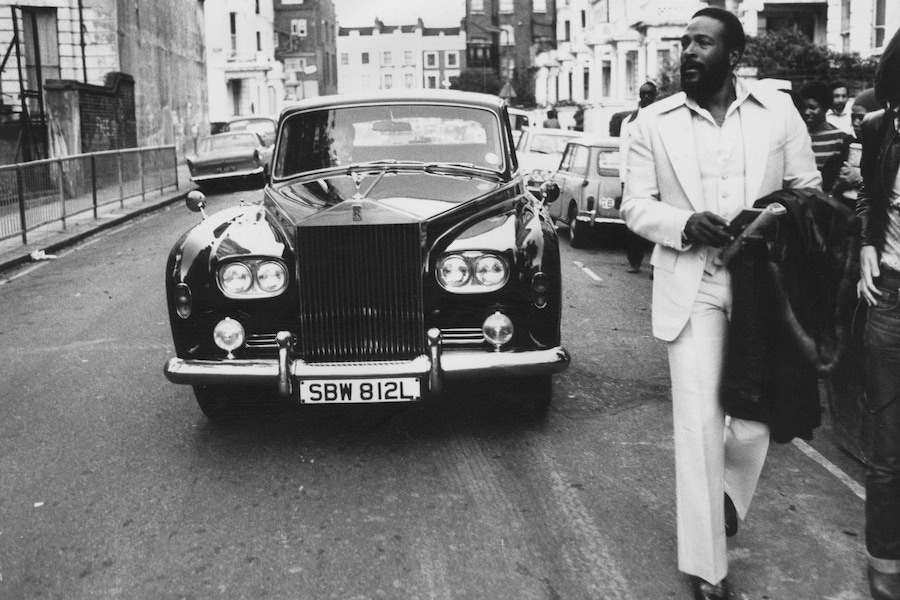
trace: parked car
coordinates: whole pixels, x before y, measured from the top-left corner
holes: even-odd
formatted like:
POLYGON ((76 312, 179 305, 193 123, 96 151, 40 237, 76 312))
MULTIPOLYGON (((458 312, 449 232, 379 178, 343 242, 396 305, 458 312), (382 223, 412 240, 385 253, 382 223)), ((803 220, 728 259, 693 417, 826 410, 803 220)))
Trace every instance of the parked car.
POLYGON ((531 113, 523 109, 511 107, 508 108, 508 113, 513 134, 514 141, 517 142, 521 136, 523 130, 531 125, 531 113))
POLYGON ((197 153, 185 159, 191 175, 191 180, 201 186, 217 181, 253 178, 258 178, 264 182, 268 176, 273 150, 258 134, 251 132, 240 133, 220 133, 200 139, 197 146, 197 153))
POLYGON ((559 167, 553 177, 560 190, 559 201, 549 206, 552 218, 568 226, 570 244, 575 248, 585 246, 591 233, 600 230, 623 233, 626 229, 619 212, 622 196, 622 186, 619 173, 620 151, 619 138, 585 136, 572 139, 567 142, 559 167))
POLYGON ((560 159, 568 141, 573 138, 583 136, 584 133, 572 130, 536 127, 529 127, 524 129, 516 145, 516 151, 521 170, 526 174, 529 188, 533 193, 538 193, 542 183, 550 179, 560 163, 560 159))
POLYGON ((205 217, 203 195, 191 192, 187 206, 201 212, 203 220, 177 240, 166 266, 168 311, 176 354, 163 368, 170 382, 191 385, 202 411, 211 419, 235 417, 269 393, 307 405, 420 401, 471 380, 485 387, 513 385, 535 406, 544 410, 553 398, 552 375, 568 367, 570 358, 560 342, 561 296, 559 241, 546 207, 556 199, 558 190, 548 182, 541 200, 528 193, 518 169, 506 107, 495 96, 443 90, 406 91, 309 98, 285 110, 280 118, 271 178, 258 204, 230 208, 205 217))
POLYGON ((224 131, 233 132, 251 132, 259 134, 263 141, 267 145, 273 145, 275 140, 277 125, 276 120, 268 117, 245 117, 234 119, 228 122, 224 131))

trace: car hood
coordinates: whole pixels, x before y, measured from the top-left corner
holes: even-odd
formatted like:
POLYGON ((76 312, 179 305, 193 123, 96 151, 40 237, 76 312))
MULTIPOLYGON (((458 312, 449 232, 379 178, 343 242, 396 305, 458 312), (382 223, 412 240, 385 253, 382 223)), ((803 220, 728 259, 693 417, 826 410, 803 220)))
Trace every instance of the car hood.
POLYGON ((281 209, 285 211, 298 226, 338 224, 359 222, 374 223, 383 222, 428 221, 444 213, 456 210, 471 201, 489 196, 510 183, 473 177, 419 172, 401 172, 359 176, 342 175, 283 185, 269 192, 281 209))
POLYGON ((555 171, 559 166, 561 158, 561 154, 554 154, 527 152, 517 152, 520 169, 527 173, 536 169, 548 171, 555 171))

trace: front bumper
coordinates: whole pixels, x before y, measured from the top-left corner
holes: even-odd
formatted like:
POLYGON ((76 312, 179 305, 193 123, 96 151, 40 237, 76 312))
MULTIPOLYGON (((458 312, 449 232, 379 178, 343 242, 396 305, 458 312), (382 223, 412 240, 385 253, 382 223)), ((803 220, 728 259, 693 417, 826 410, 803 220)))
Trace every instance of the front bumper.
POLYGON ((493 352, 466 350, 446 350, 442 347, 440 331, 433 329, 428 332, 428 354, 406 361, 351 363, 321 363, 311 364, 290 355, 291 333, 282 331, 278 335, 279 355, 277 359, 247 359, 191 360, 172 358, 165 364, 164 373, 169 381, 179 384, 204 385, 226 385, 235 384, 277 387, 281 396, 291 397, 299 381, 305 379, 323 379, 340 380, 371 377, 420 377, 430 393, 440 392, 446 383, 474 378, 527 376, 558 373, 566 369, 571 361, 568 352, 560 346, 543 350, 516 352, 493 352))

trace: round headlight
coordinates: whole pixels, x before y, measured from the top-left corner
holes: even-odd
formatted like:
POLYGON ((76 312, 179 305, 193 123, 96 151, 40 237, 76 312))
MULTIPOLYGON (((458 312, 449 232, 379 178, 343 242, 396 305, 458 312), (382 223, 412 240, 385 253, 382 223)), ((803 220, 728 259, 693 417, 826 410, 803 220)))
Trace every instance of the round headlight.
POLYGON ((452 255, 443 259, 438 266, 438 276, 441 284, 447 287, 459 287, 465 285, 469 280, 471 276, 470 268, 468 263, 463 257, 456 255, 452 255))
POLYGON ((282 264, 275 262, 263 262, 257 268, 256 275, 259 288, 266 292, 270 293, 280 291, 286 286, 287 276, 286 270, 282 264))
POLYGON ((510 318, 501 312, 497 311, 485 319, 482 326, 482 330, 487 341, 497 348, 509 342, 513 335, 514 329, 513 324, 510 318))
POLYGON ((220 280, 224 291, 233 294, 240 294, 246 292, 251 288, 253 280, 252 274, 249 267, 244 264, 239 262, 234 262, 223 267, 220 273, 220 280))
POLYGON ((507 277, 507 271, 505 263, 497 257, 492 255, 486 255, 479 258, 475 264, 475 277, 478 282, 485 286, 495 286, 502 285, 505 281, 507 277))
POLYGON ((213 333, 214 342, 218 347, 231 353, 234 349, 238 348, 243 344, 245 337, 244 329, 240 323, 233 319, 226 317, 215 326, 213 333))

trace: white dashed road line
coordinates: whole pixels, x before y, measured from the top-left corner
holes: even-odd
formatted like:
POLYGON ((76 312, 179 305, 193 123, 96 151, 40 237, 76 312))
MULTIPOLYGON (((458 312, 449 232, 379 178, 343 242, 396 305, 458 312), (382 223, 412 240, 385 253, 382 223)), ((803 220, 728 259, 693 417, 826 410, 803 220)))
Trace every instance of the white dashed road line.
POLYGON ((805 442, 795 438, 792 442, 800 451, 823 467, 849 488, 852 492, 862 500, 865 500, 866 496, 864 487, 855 481, 842 470, 805 442))
POLYGON ((579 261, 573 261, 573 264, 578 267, 589 276, 589 277, 598 282, 604 281, 595 273, 587 267, 585 267, 583 263, 579 261))

